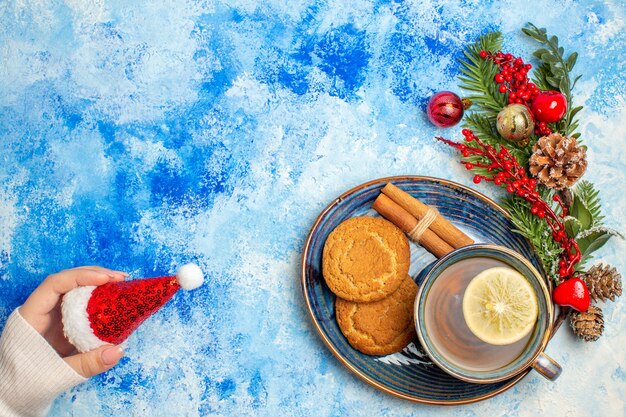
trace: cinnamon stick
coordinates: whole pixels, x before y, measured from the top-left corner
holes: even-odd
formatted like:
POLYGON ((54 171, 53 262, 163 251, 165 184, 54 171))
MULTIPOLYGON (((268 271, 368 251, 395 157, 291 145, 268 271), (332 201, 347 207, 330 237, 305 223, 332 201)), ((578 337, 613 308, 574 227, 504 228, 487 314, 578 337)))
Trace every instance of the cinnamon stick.
MULTIPOLYGON (((419 221, 403 208, 384 194, 380 194, 371 207, 384 217, 401 229, 405 233, 410 234, 415 228, 419 221)), ((422 233, 418 243, 434 255, 439 258, 454 250, 452 247, 431 230, 427 229, 422 233)))
MULTIPOLYGON (((465 246, 475 243, 474 241, 442 216, 438 215, 429 227, 435 234, 449 245, 456 249, 465 246)), ((425 213, 429 210, 429 206, 423 203, 391 183, 389 183, 382 189, 382 193, 387 196, 415 218, 419 220, 423 217, 425 213)))

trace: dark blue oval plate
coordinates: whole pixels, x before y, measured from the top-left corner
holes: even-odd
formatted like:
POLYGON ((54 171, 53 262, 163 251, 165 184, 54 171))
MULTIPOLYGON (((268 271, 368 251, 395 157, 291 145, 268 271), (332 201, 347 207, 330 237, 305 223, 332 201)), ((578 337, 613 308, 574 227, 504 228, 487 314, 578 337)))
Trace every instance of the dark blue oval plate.
MULTIPOLYGON (((478 243, 489 243, 501 245, 515 250, 530 260, 539 271, 543 271, 541 264, 529 243, 521 236, 512 232, 514 227, 506 211, 489 198, 460 184, 441 179, 417 176, 402 176, 378 179, 358 186, 341 195, 320 214, 313 226, 304 247, 302 270, 302 288, 307 307, 312 320, 322 339, 334 355, 350 370, 366 382, 392 395, 415 402, 432 404, 451 405, 470 403, 490 398, 512 387, 526 375, 526 371, 508 380, 491 384, 473 384, 456 379, 442 371, 430 361, 416 340, 401 352, 386 356, 368 356, 353 349, 342 334, 335 320, 334 305, 335 296, 327 287, 322 275, 322 257, 323 247, 328 236, 341 222, 351 217, 363 215, 379 216, 371 206, 385 184, 391 182, 425 203, 437 208, 441 214, 473 238, 478 243)), ((422 248, 411 243, 411 265, 410 274, 415 278, 422 268, 436 259, 422 248)))

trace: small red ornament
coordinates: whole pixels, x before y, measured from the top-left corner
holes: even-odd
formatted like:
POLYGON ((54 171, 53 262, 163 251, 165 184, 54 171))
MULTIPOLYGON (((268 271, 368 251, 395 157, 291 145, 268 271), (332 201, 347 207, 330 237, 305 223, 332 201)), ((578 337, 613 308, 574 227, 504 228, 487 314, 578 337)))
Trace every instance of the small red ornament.
POLYGON ((567 109, 567 101, 564 95, 557 91, 549 90, 547 91, 542 91, 533 99, 531 106, 531 110, 536 119, 542 122, 549 123, 553 123, 559 121, 564 115, 567 109))
POLYGON ((442 91, 432 96, 427 105, 427 114, 430 121, 437 126, 445 128, 456 125, 461 119, 465 110, 472 104, 469 100, 465 99, 462 100, 458 95, 449 91, 442 91))
POLYGON ((589 308, 590 302, 590 297, 589 292, 584 282, 579 278, 571 278, 564 281, 555 288, 553 292, 553 301, 558 305, 571 307, 580 312, 584 312, 589 308))

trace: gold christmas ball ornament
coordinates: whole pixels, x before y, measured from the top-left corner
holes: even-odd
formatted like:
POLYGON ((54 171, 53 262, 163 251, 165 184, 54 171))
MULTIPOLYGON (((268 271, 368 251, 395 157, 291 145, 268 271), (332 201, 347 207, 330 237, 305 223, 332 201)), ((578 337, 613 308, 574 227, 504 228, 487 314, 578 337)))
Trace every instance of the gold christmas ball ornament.
POLYGON ((525 105, 519 104, 512 104, 503 108, 498 114, 496 124, 497 130, 502 137, 521 146, 525 146, 529 143, 529 138, 533 131, 535 126, 534 119, 530 110, 525 105))

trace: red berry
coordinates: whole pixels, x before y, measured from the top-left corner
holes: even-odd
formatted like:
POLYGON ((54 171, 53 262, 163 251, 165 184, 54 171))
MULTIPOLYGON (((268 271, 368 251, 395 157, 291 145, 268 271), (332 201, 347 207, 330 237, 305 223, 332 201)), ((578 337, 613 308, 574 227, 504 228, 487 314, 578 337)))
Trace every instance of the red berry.
POLYGON ((539 209, 537 213, 537 216, 540 218, 544 218, 546 213, 545 212, 543 209, 539 209))
POLYGON ((462 129, 461 133, 466 137, 470 135, 471 135, 471 131, 468 129, 462 129))
POLYGON ((501 185, 503 181, 501 178, 497 177, 494 179, 494 183, 497 185, 501 185))
POLYGON ((559 121, 563 116, 567 109, 567 101, 564 95, 557 91, 547 90, 549 91, 541 91, 534 99, 531 106, 531 110, 536 119, 541 122, 552 123, 559 121))
POLYGON ((480 58, 485 59, 487 56, 488 55, 486 51, 485 50, 481 50, 479 54, 480 58))
POLYGON ((481 181, 481 177, 479 175, 475 175, 473 178, 473 182, 476 184, 479 184, 481 181))
POLYGON ((514 192, 514 188, 510 185, 508 185, 506 189, 508 193, 509 192, 510 193, 514 192))
POLYGON ((471 169, 475 166, 471 163, 466 163, 465 165, 466 169, 470 170, 471 169))
POLYGON ((499 92, 501 93, 505 93, 507 90, 506 86, 503 84, 501 84, 498 89, 499 92))
POLYGON ((531 207, 531 212, 534 216, 535 215, 537 214, 539 209, 537 205, 536 207, 535 205, 531 207))
POLYGON ((496 74, 494 78, 496 83, 500 83, 504 82, 504 77, 500 74, 496 74))

